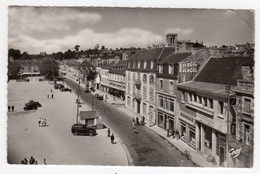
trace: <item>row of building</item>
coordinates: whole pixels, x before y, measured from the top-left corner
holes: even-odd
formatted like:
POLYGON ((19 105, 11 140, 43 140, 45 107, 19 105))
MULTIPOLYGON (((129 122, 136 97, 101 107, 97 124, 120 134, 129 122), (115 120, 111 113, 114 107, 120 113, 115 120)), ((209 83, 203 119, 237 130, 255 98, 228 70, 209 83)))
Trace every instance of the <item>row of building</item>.
POLYGON ((105 92, 122 97, 125 101, 125 107, 133 111, 140 117, 144 116, 147 124, 150 126, 158 126, 166 132, 179 132, 180 140, 206 157, 214 156, 219 166, 238 167, 251 167, 253 163, 253 143, 254 113, 254 57, 251 55, 231 55, 223 54, 218 50, 206 48, 178 51, 175 46, 165 47, 141 50, 132 56, 126 61, 122 61, 114 62, 106 66, 101 67, 98 78, 96 82, 97 88, 105 92))

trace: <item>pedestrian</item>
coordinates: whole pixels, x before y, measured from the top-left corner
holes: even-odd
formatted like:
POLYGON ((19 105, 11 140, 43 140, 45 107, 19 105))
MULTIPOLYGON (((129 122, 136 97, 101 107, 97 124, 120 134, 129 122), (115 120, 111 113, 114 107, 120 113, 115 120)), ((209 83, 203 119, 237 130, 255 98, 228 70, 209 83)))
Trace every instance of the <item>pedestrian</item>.
POLYGON ((145 118, 146 117, 142 116, 142 125, 145 125, 145 118))
POLYGON ((27 164, 28 162, 28 161, 25 157, 23 161, 24 161, 24 164, 27 164))
POLYGON ((179 133, 178 129, 176 129, 175 134, 177 136, 174 136, 178 139, 176 140, 179 140, 179 133))
POLYGON ((133 133, 138 133, 137 129, 136 128, 135 122, 132 122, 133 129, 133 133))
POLYGON ((135 118, 133 116, 133 123, 135 123, 135 118))
POLYGON ((50 91, 52 94, 52 89, 50 91))
POLYGON ((47 120, 45 118, 43 123, 45 127, 47 124, 47 120))
POLYGON ((41 118, 41 128, 44 124, 44 118, 41 118))
POLYGON ((44 158, 43 164, 46 165, 46 159, 44 158))
POLYGON ((41 125, 41 117, 39 117, 38 122, 39 128, 41 125))
POLYGON ((52 93, 52 100, 54 96, 52 93))
POLYGON ((12 112, 13 112, 15 107, 13 105, 12 108, 12 112))
POLYGON ((112 134, 110 138, 111 138, 111 143, 114 144, 114 135, 112 134))
POLYGON ((110 137, 110 128, 108 128, 107 132, 108 132, 107 136, 110 137))
POLYGON ((48 93, 47 98, 49 98, 49 94, 48 93))
POLYGON ((39 162, 35 161, 35 164, 38 165, 38 163, 39 162))
POLYGON ((8 112, 10 112, 11 107, 9 105, 8 108, 8 112))
POLYGON ((34 164, 35 163, 35 159, 31 156, 30 161, 29 159, 29 164, 34 164))
POLYGON ((139 125, 139 118, 137 116, 136 121, 136 125, 139 125))

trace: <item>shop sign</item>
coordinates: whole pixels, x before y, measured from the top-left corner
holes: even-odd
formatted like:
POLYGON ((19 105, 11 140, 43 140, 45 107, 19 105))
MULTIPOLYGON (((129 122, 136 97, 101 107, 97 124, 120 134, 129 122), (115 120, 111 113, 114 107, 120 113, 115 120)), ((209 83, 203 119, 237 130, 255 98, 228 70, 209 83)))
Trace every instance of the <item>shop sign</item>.
POLYGON ((196 122, 193 120, 195 119, 183 113, 181 113, 181 116, 187 119, 188 120, 192 121, 190 122, 196 122))
POLYGON ((196 116, 199 120, 208 124, 214 124, 214 123, 213 119, 205 115, 200 113, 199 111, 198 113, 197 111, 196 116))
POLYGON ((238 149, 232 148, 227 152, 229 152, 229 156, 233 158, 234 159, 240 155, 242 148, 242 147, 238 149))

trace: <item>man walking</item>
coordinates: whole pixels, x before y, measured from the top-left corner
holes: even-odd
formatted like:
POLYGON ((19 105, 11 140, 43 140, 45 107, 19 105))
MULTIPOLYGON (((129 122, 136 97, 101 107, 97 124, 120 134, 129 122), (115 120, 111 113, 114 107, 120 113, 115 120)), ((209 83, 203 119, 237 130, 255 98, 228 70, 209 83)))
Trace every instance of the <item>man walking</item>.
POLYGON ((108 128, 107 132, 108 130, 108 132, 107 136, 110 137, 110 128, 108 128))
POLYGON ((11 107, 9 105, 8 108, 8 112, 10 112, 11 107))
POLYGON ((111 138, 111 143, 114 144, 114 135, 112 134, 110 138, 111 138))
POLYGON ((12 113, 14 110, 14 106, 12 106, 12 113))
POLYGON ((52 100, 54 96, 52 93, 52 100))
POLYGON ((39 117, 38 122, 39 128, 41 125, 41 117, 39 117))

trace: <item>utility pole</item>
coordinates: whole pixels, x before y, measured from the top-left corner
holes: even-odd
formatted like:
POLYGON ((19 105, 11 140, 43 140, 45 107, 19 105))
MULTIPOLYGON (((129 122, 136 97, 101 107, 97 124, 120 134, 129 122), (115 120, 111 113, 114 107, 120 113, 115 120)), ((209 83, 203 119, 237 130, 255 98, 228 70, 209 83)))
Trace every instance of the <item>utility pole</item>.
POLYGON ((77 105, 77 109, 76 120, 77 125, 78 124, 79 110, 79 106, 80 102, 79 98, 80 90, 80 78, 77 80, 79 81, 78 86, 78 91, 77 89, 78 93, 78 97, 76 101, 77 105))
POLYGON ((229 143, 230 127, 229 123, 230 121, 230 113, 229 115, 230 109, 230 85, 228 84, 226 84, 226 88, 227 102, 227 129, 226 144, 226 153, 227 163, 227 167, 229 167, 229 155, 228 151, 229 147, 229 143))

